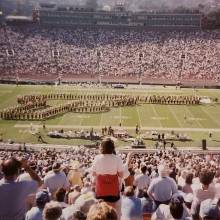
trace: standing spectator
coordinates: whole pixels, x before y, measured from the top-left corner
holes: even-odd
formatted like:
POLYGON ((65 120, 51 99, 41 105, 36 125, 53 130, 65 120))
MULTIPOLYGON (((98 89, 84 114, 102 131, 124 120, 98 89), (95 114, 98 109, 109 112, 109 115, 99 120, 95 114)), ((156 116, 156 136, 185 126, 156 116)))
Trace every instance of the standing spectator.
POLYGON ((41 190, 43 191, 39 191, 36 195, 36 207, 33 207, 27 212, 25 220, 43 220, 43 210, 47 202, 48 203, 50 200, 49 193, 45 190, 41 190))
POLYGON ((168 177, 168 170, 167 166, 164 165, 160 165, 158 168, 159 177, 153 179, 148 189, 148 193, 149 195, 154 201, 157 207, 161 204, 169 204, 171 198, 173 194, 177 193, 177 186, 175 182, 172 178, 168 177))
POLYGON ((119 156, 115 155, 115 147, 114 142, 110 139, 108 138, 102 142, 100 147, 101 154, 97 155, 94 160, 91 170, 92 170, 92 173, 95 178, 95 188, 96 198, 98 199, 102 199, 106 202, 107 202, 114 207, 116 207, 116 201, 117 203, 120 199, 120 190, 119 177, 123 178, 123 171, 124 171, 122 159, 119 156))
POLYGON ((61 171, 61 165, 58 163, 54 163, 52 167, 53 170, 48 172, 44 179, 44 187, 48 188, 53 197, 55 192, 60 188, 68 189, 69 185, 68 179, 63 171, 61 171))
POLYGON ((11 157, 10 159, 3 161, 2 166, 2 171, 4 175, 3 179, 0 180, 0 219, 10 219, 20 220, 24 219, 26 210, 26 205, 25 203, 28 195, 36 192, 38 188, 43 184, 40 178, 29 166, 27 161, 23 159, 21 160, 11 157), (32 181, 23 181, 17 182, 16 180, 19 174, 21 168, 24 168, 28 173, 32 179, 32 181))
POLYGON ((140 198, 144 197, 143 196, 143 191, 144 189, 148 189, 148 188, 150 184, 150 177, 146 174, 147 170, 147 167, 146 166, 142 166, 141 169, 141 174, 135 177, 134 184, 135 187, 137 187, 137 196, 140 198))
POLYGON ((124 195, 122 198, 121 210, 122 214, 121 219, 132 220, 141 220, 142 218, 141 201, 140 199, 135 197, 134 190, 132 186, 128 186, 125 190, 124 195))

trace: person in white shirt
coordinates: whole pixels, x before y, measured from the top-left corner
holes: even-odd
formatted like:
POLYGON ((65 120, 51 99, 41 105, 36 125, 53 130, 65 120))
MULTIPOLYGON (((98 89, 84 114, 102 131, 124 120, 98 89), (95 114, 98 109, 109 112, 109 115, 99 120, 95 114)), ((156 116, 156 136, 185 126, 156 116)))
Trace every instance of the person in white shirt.
POLYGON ((147 167, 146 166, 142 166, 141 169, 142 174, 136 176, 134 181, 134 185, 137 189, 137 197, 142 198, 143 196, 143 191, 144 189, 148 189, 148 188, 150 184, 150 177, 146 174, 147 170, 147 167))
POLYGON ((113 207, 116 208, 118 214, 120 217, 120 209, 121 211, 120 202, 120 189, 121 187, 120 182, 120 178, 123 178, 125 173, 125 167, 128 167, 123 165, 122 159, 115 153, 115 146, 113 141, 109 138, 108 138, 101 142, 100 148, 101 154, 97 155, 94 160, 92 165, 91 172, 95 179, 95 189, 96 197, 97 199, 101 199, 103 200, 113 207))
POLYGON ((199 211, 199 207, 202 201, 206 200, 207 199, 214 199, 216 194, 216 190, 214 184, 212 183, 214 178, 214 174, 213 173, 205 169, 201 171, 199 177, 200 181, 200 185, 199 183, 196 188, 193 188, 193 192, 194 198, 192 205, 191 210, 192 215, 198 217, 199 211))
POLYGON ((70 185, 68 180, 64 172, 62 171, 61 170, 61 165, 58 163, 54 163, 52 169, 53 167, 53 170, 47 173, 47 174, 44 179, 44 187, 49 189, 49 191, 54 197, 54 193, 60 188, 68 189, 69 185, 70 185))
POLYGON ((184 199, 180 194, 176 193, 172 196, 169 205, 163 204, 160 205, 154 213, 151 218, 151 220, 174 220, 176 219, 181 220, 185 220, 189 218, 190 216, 190 214, 187 208, 184 203, 184 199))

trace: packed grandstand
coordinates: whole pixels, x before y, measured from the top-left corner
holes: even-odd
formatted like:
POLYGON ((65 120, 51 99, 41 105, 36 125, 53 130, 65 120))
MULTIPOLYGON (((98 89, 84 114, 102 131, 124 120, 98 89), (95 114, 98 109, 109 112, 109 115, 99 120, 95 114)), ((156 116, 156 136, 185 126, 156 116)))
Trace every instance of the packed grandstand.
MULTIPOLYGON (((93 130, 87 131, 47 131, 49 137, 66 139, 77 138, 99 140, 93 150, 81 145, 63 149, 55 145, 45 148, 44 141, 39 133, 38 139, 42 146, 28 147, 24 144, 11 143, 1 143, 0 158, 0 220, 160 220, 220 220, 220 156, 218 149, 212 152, 192 151, 178 151, 173 142, 182 140, 191 142, 191 138, 172 131, 168 134, 152 133, 144 138, 158 141, 155 150, 117 150, 113 138, 131 137, 128 133, 116 131, 110 126, 102 128, 102 135, 93 130), (170 140, 171 148, 164 148, 170 140)), ((0 25, 0 81, 22 83, 67 83, 90 82, 102 84, 120 83, 122 89, 124 84, 148 84, 208 86, 220 86, 220 30, 202 30, 197 28, 189 30, 159 30, 112 28, 80 26, 74 27, 44 26, 37 22, 28 21, 17 25, 11 23, 0 25)), ((6 105, 0 112, 0 123, 8 123, 8 120, 20 121, 43 121, 43 130, 46 130, 46 120, 68 112, 81 113, 105 113, 114 107, 136 106, 141 104, 156 105, 176 105, 196 107, 202 104, 201 100, 209 100, 212 105, 219 104, 217 97, 199 97, 194 89, 192 94, 156 94, 135 96, 133 93, 124 95, 119 94, 88 94, 52 93, 52 88, 49 94, 23 94, 17 97, 17 105, 13 107, 6 105), (53 106, 47 103, 56 100, 53 106)), ((135 130, 137 146, 143 143, 137 123, 135 130)), ((188 123, 188 116, 184 115, 184 123, 188 123)), ((117 121, 120 129, 122 121, 117 121)), ((210 141, 213 134, 209 132, 210 141)), ((213 117, 206 113, 210 120, 213 117)), ((8 92, 3 91, 1 97, 8 92)), ((31 122, 31 132, 34 130, 31 122)), ((170 23, 177 23, 171 19, 170 23)))
POLYGON ((219 83, 220 71, 219 59, 220 43, 220 34, 219 30, 207 31, 179 32, 175 31, 168 32, 148 31, 135 31, 105 30, 99 29, 95 30, 89 29, 85 30, 80 28, 74 29, 56 28, 33 26, 26 25, 24 26, 12 26, 1 28, 1 50, 0 63, 1 79, 8 80, 29 80, 39 80, 53 82, 59 78, 63 81, 70 82, 80 81, 84 82, 89 81, 98 82, 101 76, 102 82, 114 82, 137 83, 140 81, 143 83, 163 83, 164 80, 169 80, 169 83, 175 84, 181 80, 182 83, 187 82, 195 82, 202 85, 210 83, 216 85, 219 83))

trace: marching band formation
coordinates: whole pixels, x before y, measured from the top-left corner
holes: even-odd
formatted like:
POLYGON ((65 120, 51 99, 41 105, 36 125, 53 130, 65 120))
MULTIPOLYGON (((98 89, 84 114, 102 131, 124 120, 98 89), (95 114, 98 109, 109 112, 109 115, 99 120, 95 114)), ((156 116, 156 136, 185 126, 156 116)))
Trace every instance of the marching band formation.
POLYGON ((18 105, 14 107, 8 108, 0 111, 0 118, 7 120, 44 120, 55 117, 59 115, 64 114, 68 112, 85 113, 97 113, 110 111, 110 108, 115 107, 133 106, 139 104, 147 104, 188 105, 196 105, 200 104, 201 97, 195 96, 179 96, 175 95, 169 96, 153 95, 143 96, 121 95, 101 95, 97 94, 91 95, 80 95, 60 93, 55 94, 51 94, 29 95, 21 96, 17 97, 17 101, 18 105), (66 100, 68 102, 54 106, 50 106, 47 102, 51 100, 66 100))

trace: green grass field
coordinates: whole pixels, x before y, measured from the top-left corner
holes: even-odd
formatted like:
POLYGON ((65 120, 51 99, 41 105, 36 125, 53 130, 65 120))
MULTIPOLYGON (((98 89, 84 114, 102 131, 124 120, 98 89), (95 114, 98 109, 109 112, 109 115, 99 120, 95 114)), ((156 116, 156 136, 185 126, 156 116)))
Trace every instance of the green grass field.
MULTIPOLYGON (((197 147, 201 146, 201 139, 206 138, 208 141, 208 146, 215 147, 220 146, 220 103, 213 104, 194 106, 145 104, 133 107, 128 107, 112 108, 110 112, 104 113, 90 114, 68 113, 45 122, 47 130, 53 130, 63 128, 66 130, 77 130, 93 128, 100 132, 102 127, 111 125, 113 128, 118 126, 121 121, 123 128, 131 134, 134 134, 136 124, 139 124, 141 128, 141 133, 145 133, 146 131, 155 130, 167 132, 171 130, 186 134, 194 140, 186 143, 179 142, 175 143, 178 146, 197 147), (208 135, 211 130, 213 134, 213 139, 209 141, 208 135), (187 115, 187 121, 183 118, 187 115)), ((123 89, 119 90, 113 89, 88 89, 80 87, 66 86, 26 86, 4 85, 0 85, 0 110, 11 106, 16 105, 16 99, 17 95, 31 94, 60 93, 95 94, 105 93, 112 94, 120 94, 145 95, 149 94, 172 95, 176 94, 181 95, 190 95, 194 94, 202 96, 214 97, 220 99, 220 90, 206 89, 192 90, 194 89, 185 89, 177 90, 173 87, 149 87, 137 89, 123 89)), ((0 120, 0 131, 3 141, 10 139, 20 143, 37 143, 37 137, 30 133, 30 124, 37 128, 47 143, 54 144, 69 144, 74 145, 91 143, 90 141, 76 140, 54 139, 47 137, 45 132, 42 128, 42 122, 20 121, 14 121, 0 120)), ((117 146, 125 146, 129 144, 118 140, 117 146)), ((145 141, 149 145, 154 145, 154 141, 145 141)), ((53 105, 60 101, 53 101, 53 105)))

